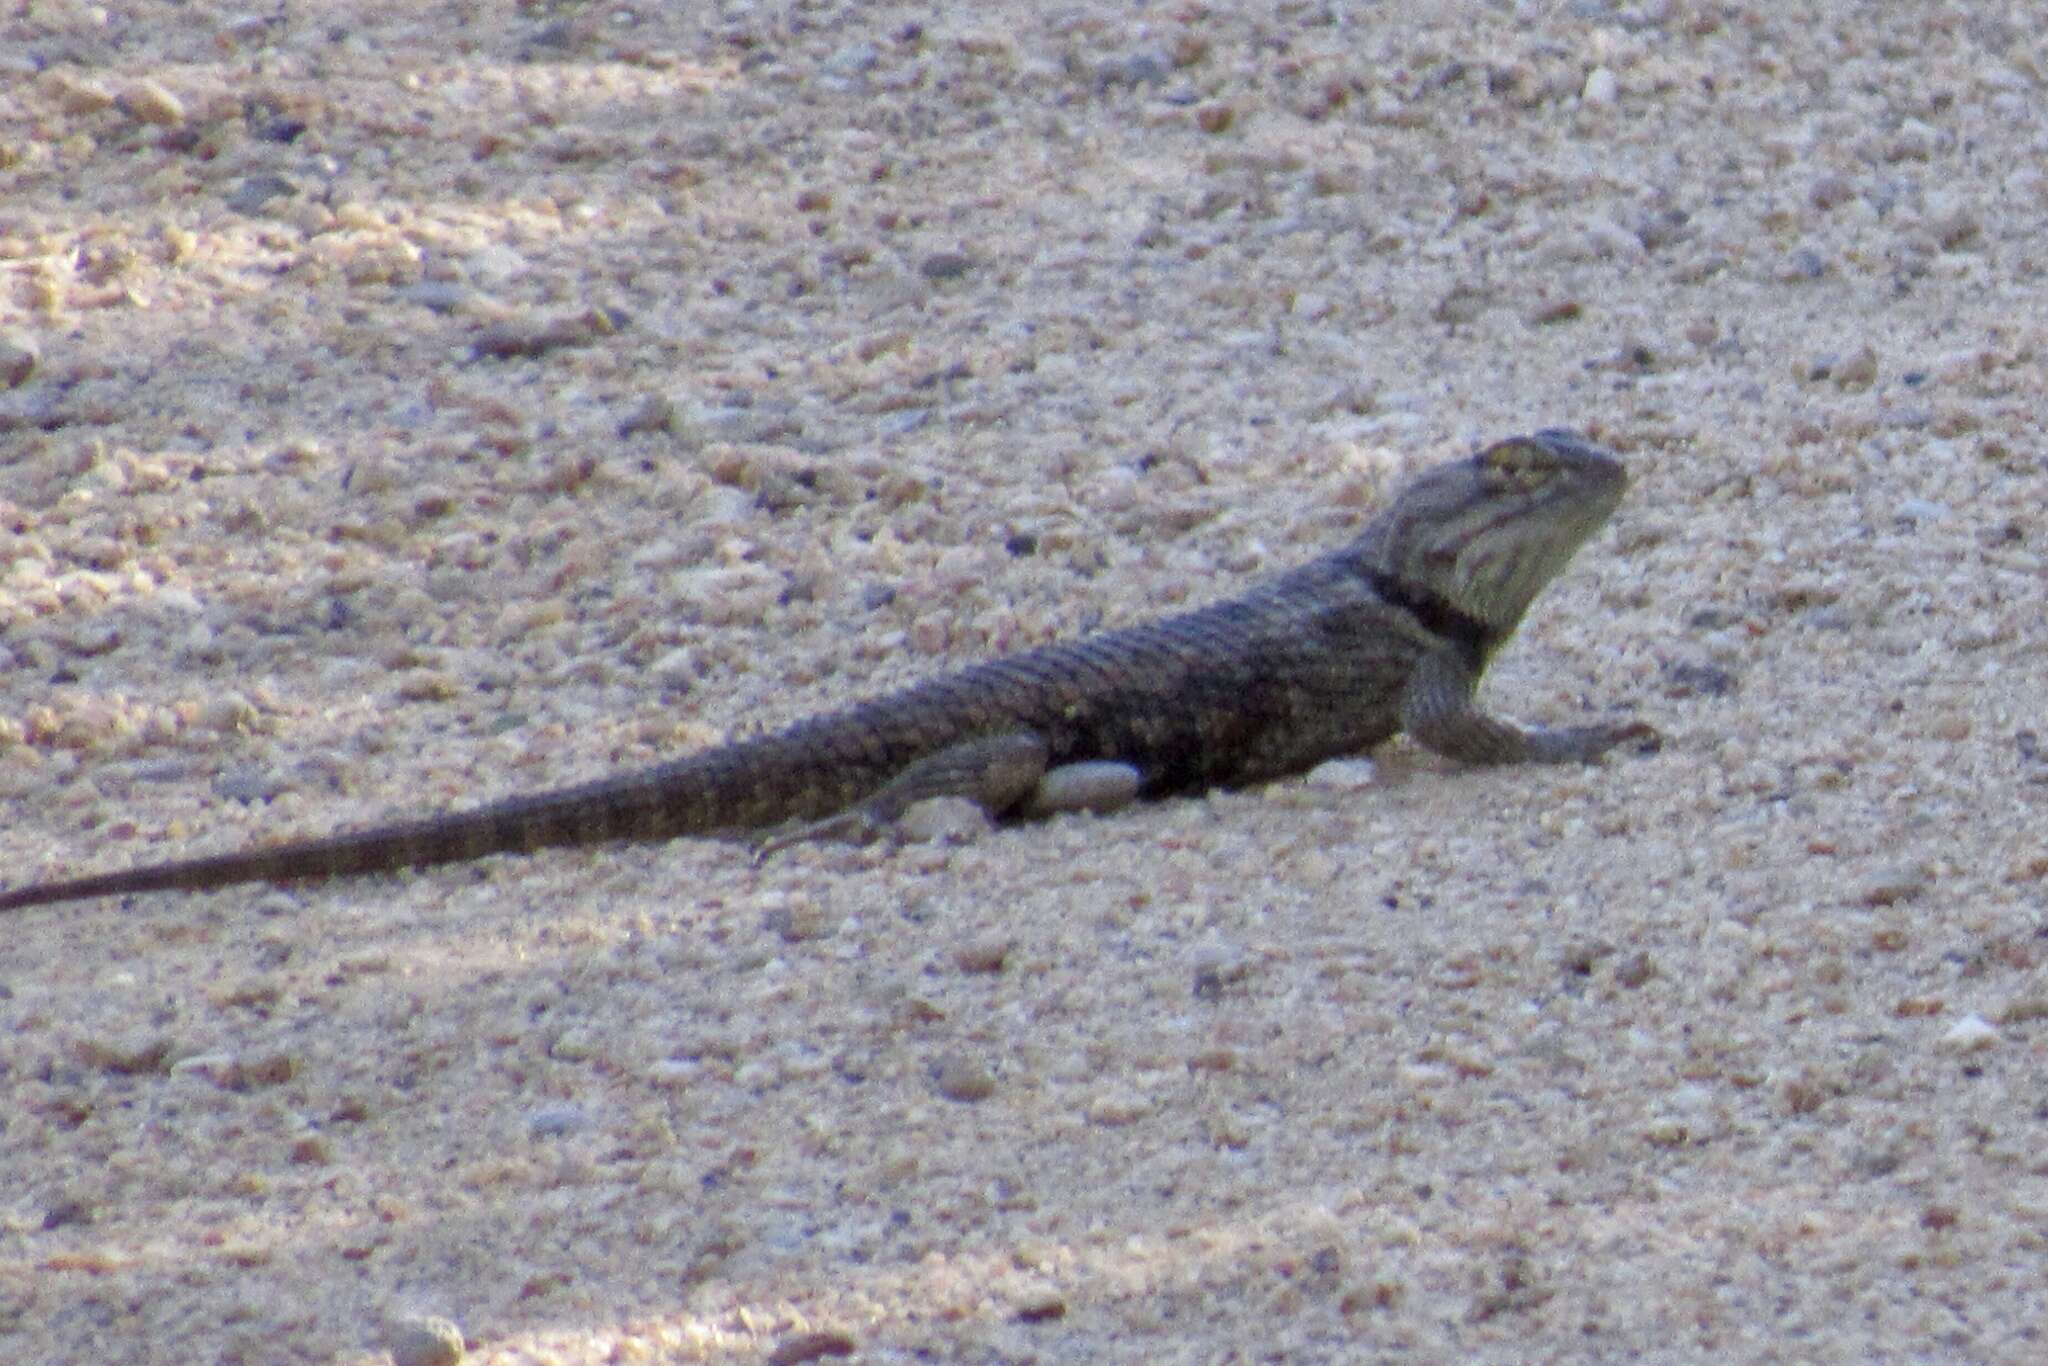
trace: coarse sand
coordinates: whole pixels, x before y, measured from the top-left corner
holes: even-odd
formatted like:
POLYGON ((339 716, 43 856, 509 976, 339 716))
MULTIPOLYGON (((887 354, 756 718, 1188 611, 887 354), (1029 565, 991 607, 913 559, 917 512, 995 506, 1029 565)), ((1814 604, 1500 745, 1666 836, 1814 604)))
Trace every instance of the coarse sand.
POLYGON ((2048 128, 2038 7, 2013 3, 1021 3, 57 0, 0 17, 0 884, 354 826, 635 767, 1000 652, 1220 596, 1340 541, 1410 472, 1512 432, 1568 425, 1620 451, 1636 486, 1489 675, 1489 704, 1534 721, 1643 716, 1667 744, 1585 769, 1464 770, 1403 743, 1266 788, 871 849, 805 845, 759 866, 719 843, 595 848, 340 883, 69 904, 0 920, 0 1357, 10 1362, 2040 1361, 2048 1291, 2048 749, 2042 731, 2048 128))

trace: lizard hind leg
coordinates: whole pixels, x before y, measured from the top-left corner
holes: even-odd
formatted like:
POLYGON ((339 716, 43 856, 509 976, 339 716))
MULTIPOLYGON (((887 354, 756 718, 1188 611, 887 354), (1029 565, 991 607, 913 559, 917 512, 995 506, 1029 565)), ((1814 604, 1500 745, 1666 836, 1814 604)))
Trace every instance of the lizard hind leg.
POLYGON ((906 766, 881 788, 834 814, 779 833, 755 845, 756 864, 792 845, 817 840, 866 843, 893 827, 913 804, 940 797, 961 797, 973 802, 993 819, 1018 809, 1037 792, 1047 773, 1048 753, 1044 740, 1029 731, 1018 731, 971 737, 925 755, 906 766))

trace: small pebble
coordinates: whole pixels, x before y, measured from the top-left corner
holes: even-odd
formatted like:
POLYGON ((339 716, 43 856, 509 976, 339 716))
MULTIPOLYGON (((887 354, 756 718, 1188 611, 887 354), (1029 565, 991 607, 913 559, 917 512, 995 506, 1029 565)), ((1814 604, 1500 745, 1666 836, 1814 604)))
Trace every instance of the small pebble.
POLYGON ((62 1195, 45 1208, 39 1226, 44 1231, 52 1231, 71 1225, 89 1225, 95 1220, 95 1205, 84 1198, 62 1195))
POLYGON ((1667 695, 1678 697, 1725 697, 1734 695, 1739 689, 1740 681, 1737 675, 1725 667, 1707 661, 1674 661, 1664 668, 1667 695))
POLYGON ((1846 176, 1830 173, 1818 177, 1809 188, 1808 195, 1809 201, 1814 207, 1824 211, 1831 210, 1851 200, 1855 193, 1853 184, 1846 176))
POLYGON ((33 339, 19 334, 0 334, 0 384, 10 389, 19 387, 31 377, 40 361, 40 350, 33 339))
POLYGON ((1130 765, 1113 761, 1091 761, 1065 765, 1048 772, 1040 782, 1027 805, 1027 813, 1032 815, 1082 811, 1109 813, 1127 806, 1135 799, 1142 782, 1142 775, 1130 765))
POLYGON ((554 1040, 548 1050, 549 1056, 555 1060, 574 1063, 588 1061, 597 1055, 599 1051, 597 1040, 588 1030, 571 1027, 563 1030, 554 1040))
POLYGON ((1064 1298, 1056 1292, 1048 1290, 1036 1293, 1015 1304, 1013 1314, 1017 1321, 1025 1323, 1053 1322, 1064 1318, 1068 1308, 1064 1298))
POLYGON ((972 258, 963 252, 953 251, 939 251, 927 255, 919 264, 919 273, 930 281, 941 281, 959 278, 968 273, 975 264, 972 258))
POLYGON ((397 291, 400 297, 436 313, 447 314, 455 313, 470 303, 476 296, 475 291, 468 286, 448 281, 422 281, 397 291))
POLYGON ((885 415, 877 425, 881 435, 897 437, 907 436, 927 424, 931 417, 931 410, 923 407, 901 409, 885 415))
POLYGON ((1636 259, 1645 254, 1641 236, 1609 217, 1595 217, 1586 224, 1585 235, 1587 246, 1595 259, 1636 259))
POLYGON ((88 115, 105 109, 115 104, 115 95, 97 81, 74 75, 62 69, 51 71, 43 80, 42 85, 54 98, 60 111, 67 115, 76 116, 88 115))
POLYGON ((1690 1127, 1684 1119, 1676 1116, 1663 1116, 1651 1120, 1644 1127, 1642 1134, 1645 1140, 1653 1146, 1671 1148, 1683 1146, 1690 1139, 1690 1127))
POLYGON ((1999 1014, 1999 1022, 2009 1025, 2025 1023, 2048 1018, 2048 992, 2029 990, 2011 1000, 1999 1014))
POLYGON ((161 1071, 174 1046, 168 1037, 151 1032, 107 1039, 81 1040, 76 1047, 79 1058, 88 1066, 104 1071, 125 1075, 135 1075, 161 1071))
POLYGON ((1581 99, 1585 105, 1599 107, 1613 104, 1617 98, 1619 89, 1618 80, 1613 71, 1603 66, 1594 68, 1587 76, 1582 86, 1581 99))
POLYGON ((1242 946, 1227 942, 1211 942, 1197 947, 1192 956, 1192 992, 1197 998, 1212 999, 1221 995, 1227 987, 1243 982, 1251 975, 1255 959, 1242 946))
POLYGON ((1158 85, 1166 79, 1173 66, 1173 60, 1167 53, 1153 50, 1144 50, 1120 57, 1107 59, 1097 64, 1093 72, 1093 86, 1098 93, 1120 86, 1158 85))
POLYGON ((1819 251, 1810 247, 1799 247, 1789 253, 1773 272, 1774 279, 1781 283, 1796 283, 1823 278, 1828 272, 1827 258, 1819 251))
POLYGON ((465 1345, 461 1329, 450 1320, 438 1317, 419 1316, 406 1318, 390 1325, 385 1332, 384 1348, 389 1352, 393 1366, 455 1366, 464 1359, 465 1345))
POLYGON ((528 273, 533 268, 526 256, 511 246, 501 243, 493 243, 477 249, 462 258, 461 267, 463 273, 471 282, 486 286, 502 286, 528 273))
POLYGON ((129 87, 120 99, 122 109, 137 121, 163 127, 174 127, 183 123, 186 117, 184 105, 174 94, 153 80, 142 80, 129 87))
POLYGON ((861 76, 873 70, 880 63, 881 53, 873 44, 862 42, 840 48, 820 64, 819 70, 822 75, 843 79, 861 76))
POLYGON ((1126 1127, 1143 1119, 1151 1113, 1152 1106, 1142 1098, 1131 1095, 1101 1096, 1090 1104, 1087 1111, 1087 1122, 1102 1127, 1126 1127))
POLYGON ((436 702, 453 700, 462 693, 461 681, 449 672, 436 669, 417 669, 401 674, 393 691, 400 700, 416 702, 436 702))
POLYGON ((1013 947, 1011 939, 990 937, 975 940, 957 947, 953 955, 955 965, 963 972, 981 974, 1001 972, 1013 947))
POLYGON ((857 1342, 848 1335, 840 1332, 825 1330, 799 1333, 781 1341, 766 1359, 766 1366, 798 1366, 828 1358, 849 1357, 857 1350, 857 1342))
POLYGON ((1944 217, 1933 225, 1937 240, 1944 251, 1956 251, 1963 250, 1976 243, 1981 236, 1981 222, 1974 214, 1966 210, 1959 210, 1944 217))
POLYGON ((584 1107, 570 1102, 560 1102, 539 1107, 528 1113, 527 1122, 529 1136, 535 1140, 566 1137, 588 1127, 589 1117, 584 1107))
POLYGON ((1526 319, 1533 326, 1546 326, 1576 320, 1583 315, 1583 306, 1577 298, 1563 297, 1545 301, 1529 312, 1526 319))
POLYGON ((787 943, 802 943, 830 937, 838 928, 838 920, 813 898, 799 894, 765 910, 763 916, 763 926, 787 943))
POLYGON ((175 1077, 198 1076, 206 1078, 223 1090, 242 1092, 288 1083, 297 1072, 296 1058, 288 1054, 274 1052, 244 1057, 224 1051, 187 1056, 170 1065, 170 1074, 175 1077))
POLYGON ((978 804, 964 797, 950 796, 929 798, 912 804, 895 822, 892 833, 907 843, 919 844, 967 842, 987 832, 992 824, 987 814, 978 804))
POLYGON ((231 44, 251 44, 264 40, 272 28, 283 24, 283 19, 277 14, 245 14, 226 19, 219 32, 220 38, 231 44))
POLYGON ((577 314, 544 319, 524 318, 494 322, 481 329, 472 344, 473 353, 480 358, 508 359, 540 357, 556 349, 588 345, 618 332, 621 319, 605 310, 593 308, 577 314))
POLYGON ((1925 161, 1931 157, 1941 142, 1941 135, 1932 127, 1919 119, 1907 119, 1901 125, 1886 153, 1887 161, 1925 161))
POLYGON ((219 796, 229 800, 250 804, 267 803, 291 788, 290 782, 273 770, 250 767, 236 767, 220 774, 214 781, 214 789, 219 796))
POLYGON ((1646 953, 1638 952, 1618 962, 1614 970, 1614 977, 1617 984, 1628 989, 1639 989, 1659 974, 1655 961, 1646 953))
POLYGON ((250 176, 242 180, 227 197, 226 204, 229 209, 245 216, 253 216, 263 211, 273 199, 295 197, 299 192, 297 184, 284 176, 266 173, 250 176))
POLYGON ((1867 346, 1860 346, 1833 367, 1832 378, 1837 385, 1846 389, 1866 389, 1874 383, 1877 375, 1877 359, 1873 350, 1867 346))
POLYGON ((1304 780, 1308 785, 1338 792, 1361 792, 1378 782, 1378 770, 1374 761, 1364 758, 1342 758, 1325 761, 1309 771, 1304 780))
POLYGON ((1926 879, 1914 870, 1898 870, 1871 878, 1864 883, 1857 896, 1859 903, 1872 909, 1885 907, 1918 898, 1928 889, 1926 879))
POLYGON ((2001 1041, 1997 1028, 1975 1013, 1958 1018, 1942 1036, 1938 1045, 1943 1051, 1959 1054, 1969 1054, 1989 1050, 2001 1041))
POLYGON ((1949 515, 1950 509, 1940 502, 1918 498, 1905 499, 1896 506, 1895 517, 1899 521, 1916 527, 1941 521, 1949 515))
POLYGON ((978 1059, 954 1052, 941 1059, 934 1071, 935 1086, 939 1094, 947 1099, 964 1103, 980 1102, 995 1094, 996 1079, 978 1059))

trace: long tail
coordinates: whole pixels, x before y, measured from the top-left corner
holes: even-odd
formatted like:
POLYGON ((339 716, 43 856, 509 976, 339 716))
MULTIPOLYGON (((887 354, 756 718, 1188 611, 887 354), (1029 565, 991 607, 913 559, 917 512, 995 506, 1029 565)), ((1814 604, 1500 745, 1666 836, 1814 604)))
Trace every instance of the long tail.
POLYGON ((268 847, 250 848, 0 891, 0 912, 74 899, 165 890, 197 890, 251 882, 327 878, 470 860, 492 854, 631 839, 658 840, 691 826, 670 785, 657 781, 658 769, 646 773, 492 803, 478 808, 268 847))
POLYGON ((357 831, 0 890, 0 912, 77 899, 167 890, 204 890, 251 882, 321 879, 472 860, 494 854, 619 841, 656 841, 691 834, 715 834, 825 815, 877 781, 871 766, 851 756, 824 755, 798 738, 786 734, 719 748, 625 775, 357 831))

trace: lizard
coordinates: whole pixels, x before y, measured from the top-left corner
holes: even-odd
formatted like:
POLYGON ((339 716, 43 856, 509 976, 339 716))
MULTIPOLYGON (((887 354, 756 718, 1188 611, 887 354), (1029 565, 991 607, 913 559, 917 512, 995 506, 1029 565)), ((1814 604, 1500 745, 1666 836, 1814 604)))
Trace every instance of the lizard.
POLYGON ((0 912, 79 899, 382 873, 551 847, 696 836, 771 836, 756 856, 801 839, 865 839, 892 828, 912 805, 932 797, 964 797, 998 821, 1075 809, 1112 810, 1137 799, 1262 783, 1372 748, 1402 731, 1430 752, 1471 765, 1590 762, 1623 743, 1655 748, 1658 732, 1639 720, 1528 728, 1484 712, 1475 699, 1482 673, 1537 597, 1617 508, 1629 480, 1614 454, 1564 429, 1547 428, 1427 469, 1400 490, 1349 543, 1221 602, 988 660, 843 709, 615 776, 353 831, 24 885, 0 893, 0 912))

